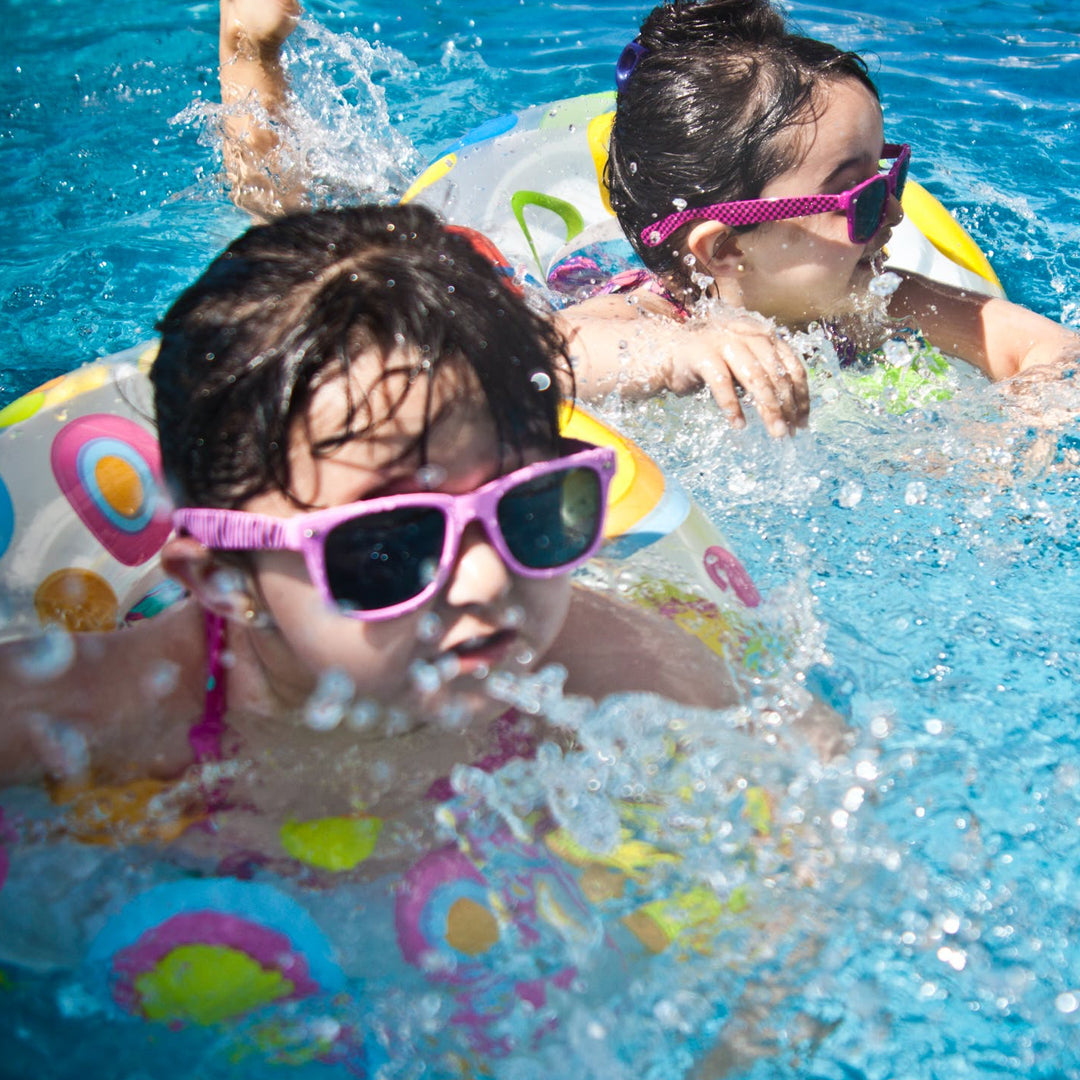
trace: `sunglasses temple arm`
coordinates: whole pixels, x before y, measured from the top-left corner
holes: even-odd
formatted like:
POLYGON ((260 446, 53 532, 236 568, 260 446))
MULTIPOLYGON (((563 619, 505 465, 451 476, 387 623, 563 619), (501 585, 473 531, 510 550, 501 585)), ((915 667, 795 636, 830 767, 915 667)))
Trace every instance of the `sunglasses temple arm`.
POLYGON ((185 531, 208 548, 219 550, 274 550, 291 548, 283 520, 240 512, 217 509, 190 509, 177 511, 174 515, 173 523, 176 528, 185 531))

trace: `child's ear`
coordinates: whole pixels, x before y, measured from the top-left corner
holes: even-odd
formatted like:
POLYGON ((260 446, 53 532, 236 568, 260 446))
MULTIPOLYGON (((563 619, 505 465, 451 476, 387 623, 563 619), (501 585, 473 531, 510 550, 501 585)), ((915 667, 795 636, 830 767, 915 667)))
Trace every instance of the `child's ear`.
POLYGON ((688 252, 694 256, 697 268, 715 279, 733 277, 742 270, 743 253, 738 235, 727 226, 719 222, 703 221, 694 226, 690 231, 687 238, 688 252))
POLYGON ((162 549, 160 556, 162 567, 169 576, 180 583, 201 606, 215 614, 230 619, 249 619, 253 604, 247 585, 246 575, 237 567, 222 563, 213 552, 193 538, 181 536, 169 539, 162 549))

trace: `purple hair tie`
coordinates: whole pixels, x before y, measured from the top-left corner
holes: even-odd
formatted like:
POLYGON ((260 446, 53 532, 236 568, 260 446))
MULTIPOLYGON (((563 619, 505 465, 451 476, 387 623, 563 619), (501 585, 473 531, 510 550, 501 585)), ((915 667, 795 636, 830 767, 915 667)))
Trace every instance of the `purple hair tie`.
POLYGON ((616 82, 619 92, 624 90, 642 58, 647 55, 649 50, 635 40, 627 44, 622 51, 616 65, 616 82))

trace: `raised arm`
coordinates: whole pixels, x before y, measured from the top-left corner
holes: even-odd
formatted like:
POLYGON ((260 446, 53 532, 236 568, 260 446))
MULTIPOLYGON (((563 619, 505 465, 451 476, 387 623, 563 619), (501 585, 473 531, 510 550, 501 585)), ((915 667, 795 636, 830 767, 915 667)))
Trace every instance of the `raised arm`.
POLYGON ((934 282, 919 275, 905 272, 901 286, 890 301, 889 314, 894 317, 912 320, 929 342, 948 354, 964 359, 994 380, 1008 379, 1028 369, 1080 358, 1080 334, 1017 304, 1002 299, 983 296, 934 282))
POLYGON ((234 202, 257 219, 267 219, 303 205, 303 183, 284 166, 279 156, 288 84, 280 59, 280 49, 299 21, 300 7, 297 0, 220 0, 219 49, 221 97, 229 112, 224 124, 224 157, 234 202))
POLYGON ((599 296, 562 310, 559 321, 570 342, 577 396, 592 401, 615 391, 630 399, 650 397, 666 391, 688 395, 706 386, 733 426, 744 428, 746 421, 738 389, 748 392, 772 436, 787 436, 807 424, 809 401, 806 370, 787 344, 779 339, 764 320, 748 315, 679 322, 669 316, 666 302, 644 290, 627 295, 599 296))

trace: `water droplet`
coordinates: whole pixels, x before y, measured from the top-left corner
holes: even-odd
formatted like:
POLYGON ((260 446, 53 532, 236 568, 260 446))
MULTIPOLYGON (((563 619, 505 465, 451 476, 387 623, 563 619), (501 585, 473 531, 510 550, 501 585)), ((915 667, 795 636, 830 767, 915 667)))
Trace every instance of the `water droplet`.
POLYGON ((27 679, 35 681, 49 681, 58 677, 66 671, 74 659, 75 649, 72 635, 64 629, 57 626, 48 626, 41 635, 25 643, 18 655, 18 668, 27 679))
POLYGON ((68 779, 83 776, 89 768, 89 750, 85 737, 72 726, 45 715, 38 714, 30 720, 29 727, 33 734, 33 739, 41 759, 47 771, 55 778, 68 779))
POLYGON ((850 813, 856 812, 861 806, 864 800, 865 792, 863 788, 857 786, 849 789, 845 794, 843 800, 843 806, 846 811, 850 813))
POLYGON ((441 682, 445 683, 452 680, 458 676, 461 670, 461 662, 459 657, 454 653, 447 653, 439 658, 436 662, 435 666, 440 678, 441 682))
POLYGON ((927 489, 926 484, 920 481, 913 481, 908 484, 905 490, 904 500, 906 505, 911 506, 924 504, 927 497, 927 489))
POLYGON ((366 732, 371 730, 378 720, 380 713, 379 706, 372 700, 361 700, 353 704, 347 715, 347 722, 349 727, 358 732, 366 732))
POLYGON ((532 374, 530 380, 533 386, 538 390, 542 392, 547 390, 552 386, 552 381, 549 375, 545 372, 537 371, 532 374))
POLYGON ((246 578, 240 570, 232 567, 222 567, 214 571, 207 580, 208 600, 217 601, 223 604, 229 604, 235 601, 239 595, 246 593, 246 578))
POLYGON ((180 673, 180 665, 172 661, 161 660, 150 667, 143 677, 143 686, 147 694, 151 699, 160 700, 166 697, 178 687, 180 673))
POLYGON ((872 278, 868 286, 869 292, 876 297, 884 299, 892 296, 901 283, 901 278, 893 272, 887 271, 872 278))
POLYGON ((686 209, 688 204, 686 199, 679 197, 674 197, 671 202, 675 209, 680 212, 686 209))
POLYGON ((447 477, 447 471, 443 466, 428 463, 422 466, 416 471, 416 480, 422 489, 429 491, 439 488, 445 481, 447 477))
POLYGON ((845 509, 852 509, 860 503, 862 499, 864 491, 862 485, 857 481, 853 480, 849 480, 842 483, 836 502, 837 505, 845 509))
POLYGON ((916 355, 915 351, 908 342, 900 339, 893 339, 886 342, 883 348, 883 353, 888 364, 895 367, 909 367, 913 362, 916 355))
POLYGON ((409 677, 417 691, 423 694, 430 694, 435 692, 442 686, 442 680, 438 668, 430 663, 418 660, 411 664, 408 671, 409 677))
POLYGON ((417 624, 416 637, 418 641, 429 643, 436 641, 443 631, 443 623, 439 616, 432 612, 422 614, 417 624))

